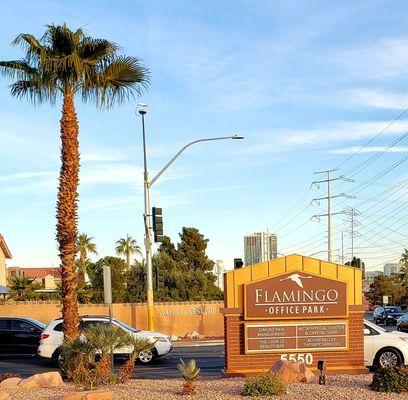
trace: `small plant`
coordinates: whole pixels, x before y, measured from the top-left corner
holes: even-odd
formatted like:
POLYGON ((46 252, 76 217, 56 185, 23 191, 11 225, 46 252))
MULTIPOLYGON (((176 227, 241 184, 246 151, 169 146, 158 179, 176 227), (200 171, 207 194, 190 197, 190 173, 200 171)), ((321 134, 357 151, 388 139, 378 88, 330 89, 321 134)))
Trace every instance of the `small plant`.
POLYGON ((0 374, 0 382, 2 382, 4 380, 11 378, 21 378, 20 374, 14 373, 3 373, 5 374, 0 374))
POLYGON ((241 393, 244 396, 261 396, 282 395, 286 393, 286 387, 282 381, 276 376, 268 373, 263 374, 255 377, 246 378, 243 389, 241 393))
POLYGON ((118 377, 119 381, 123 383, 130 378, 134 370, 135 362, 142 352, 147 351, 153 348, 156 342, 151 340, 147 337, 136 337, 130 334, 129 333, 128 340, 128 345, 132 346, 133 349, 131 354, 130 359, 125 362, 119 372, 118 377))
POLYGON ((408 367, 399 367, 395 366, 397 367, 379 368, 374 374, 370 388, 375 391, 382 392, 392 392, 399 393, 408 392, 408 367))
POLYGON ((197 367, 194 359, 191 359, 187 364, 180 358, 180 364, 178 364, 178 369, 182 375, 186 382, 183 385, 182 395, 194 395, 196 392, 196 388, 195 381, 198 377, 200 373, 200 368, 197 367))
POLYGON ((115 326, 108 326, 101 324, 96 324, 85 330, 82 336, 64 342, 61 348, 61 368, 77 387, 87 390, 96 388, 102 385, 118 382, 118 378, 111 372, 110 351, 128 344, 128 334, 121 329, 115 326))

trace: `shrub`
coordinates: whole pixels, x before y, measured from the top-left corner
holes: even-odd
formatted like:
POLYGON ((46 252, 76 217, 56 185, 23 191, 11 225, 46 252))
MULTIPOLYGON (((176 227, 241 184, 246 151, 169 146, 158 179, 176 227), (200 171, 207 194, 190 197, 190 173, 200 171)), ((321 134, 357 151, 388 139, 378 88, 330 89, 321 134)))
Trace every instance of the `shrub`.
POLYGON ((393 392, 397 393, 408 392, 408 367, 391 367, 389 368, 379 368, 374 374, 370 388, 375 391, 382 392, 393 392))
POLYGON ((180 364, 178 364, 178 369, 181 374, 185 380, 183 387, 182 394, 185 395, 194 395, 196 391, 195 381, 198 377, 200 373, 200 368, 197 367, 194 359, 191 359, 187 364, 180 358, 180 364))
POLYGON ((3 373, 5 374, 0 374, 0 382, 2 382, 4 380, 11 378, 13 378, 18 377, 16 378, 21 378, 20 374, 14 373, 3 373))
POLYGON ((274 375, 267 373, 254 377, 246 378, 243 389, 241 393, 244 396, 258 396, 277 395, 281 395, 286 393, 286 387, 280 379, 274 375))

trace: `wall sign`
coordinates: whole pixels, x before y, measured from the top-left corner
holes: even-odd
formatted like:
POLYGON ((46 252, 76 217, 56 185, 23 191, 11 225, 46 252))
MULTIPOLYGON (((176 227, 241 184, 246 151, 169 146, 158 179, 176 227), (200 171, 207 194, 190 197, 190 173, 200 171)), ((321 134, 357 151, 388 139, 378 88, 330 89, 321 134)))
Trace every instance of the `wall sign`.
POLYGON ((348 331, 347 322, 343 321, 337 321, 333 322, 290 323, 277 323, 263 324, 249 323, 245 324, 245 353, 269 353, 287 351, 314 351, 337 350, 346 350, 348 347, 348 331))
POLYGON ((248 283, 244 285, 244 315, 246 320, 255 319, 266 319, 270 320, 277 319, 333 318, 348 317, 347 296, 347 287, 345 282, 331 279, 301 271, 291 271, 291 272, 254 282, 248 283))

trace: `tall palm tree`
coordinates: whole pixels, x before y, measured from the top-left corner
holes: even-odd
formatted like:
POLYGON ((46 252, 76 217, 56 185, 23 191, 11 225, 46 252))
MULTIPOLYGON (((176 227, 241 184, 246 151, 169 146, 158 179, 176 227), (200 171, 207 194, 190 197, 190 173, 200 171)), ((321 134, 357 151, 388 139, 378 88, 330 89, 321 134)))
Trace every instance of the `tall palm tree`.
POLYGON ((126 259, 126 263, 128 271, 130 268, 130 259, 133 254, 142 255, 142 251, 136 240, 134 240, 131 236, 127 234, 126 239, 124 238, 119 239, 116 243, 116 254, 121 255, 123 255, 126 259))
POLYGON ((77 252, 79 255, 79 265, 82 270, 83 277, 85 281, 86 272, 87 260, 88 252, 96 255, 98 254, 96 250, 96 244, 93 242, 94 238, 89 236, 85 233, 81 233, 77 238, 76 244, 77 248, 77 252))
POLYGON ((25 54, 21 60, 5 61, 0 62, 0 73, 16 80, 10 87, 11 94, 18 98, 27 97, 34 105, 47 101, 54 105, 58 98, 62 98, 62 116, 60 121, 61 159, 57 205, 57 229, 56 238, 58 243, 62 277, 62 313, 64 320, 65 337, 71 338, 79 335, 79 324, 77 298, 77 287, 75 258, 76 254, 78 186, 79 180, 79 143, 78 139, 79 127, 75 107, 74 99, 77 94, 85 101, 93 101, 99 108, 109 108, 116 103, 122 103, 128 98, 140 93, 149 84, 148 71, 136 58, 120 55, 116 44, 104 39, 97 39, 86 35, 82 29, 70 30, 66 24, 61 26, 47 25, 45 33, 40 39, 30 34, 19 34, 12 44, 21 46, 25 54))

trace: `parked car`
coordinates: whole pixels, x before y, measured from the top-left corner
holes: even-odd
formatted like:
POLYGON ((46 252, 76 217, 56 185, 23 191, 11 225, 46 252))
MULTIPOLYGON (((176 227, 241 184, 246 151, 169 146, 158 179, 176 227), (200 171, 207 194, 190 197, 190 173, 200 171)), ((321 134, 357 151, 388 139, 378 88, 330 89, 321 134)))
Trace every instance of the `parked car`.
POLYGON ((396 306, 379 306, 374 310, 373 315, 374 321, 377 325, 381 323, 387 325, 396 324, 399 317, 400 318, 403 314, 403 313, 400 307, 396 306))
POLYGON ((18 354, 33 355, 37 354, 37 350, 39 343, 41 334, 45 328, 45 324, 31 318, 9 317, 0 317, 0 354, 4 355, 7 354, 18 354))
MULTIPOLYGON (((160 357, 168 353, 172 350, 172 346, 168 337, 162 333, 138 330, 113 317, 112 324, 135 336, 146 337, 151 338, 155 343, 154 348, 141 353, 139 360, 144 364, 149 364, 156 358, 160 357)), ((45 358, 51 359, 56 363, 59 357, 60 347, 63 342, 63 321, 60 317, 50 322, 41 335, 40 343, 38 349, 38 355, 45 358)), ((80 330, 82 331, 91 325, 98 324, 109 324, 109 318, 102 316, 82 316, 80 323, 80 330)), ((118 355, 128 355, 132 350, 131 346, 119 349, 117 349, 113 352, 118 355)))
POLYGON ((367 367, 388 367, 408 364, 408 334, 398 331, 388 332, 384 329, 368 321, 364 320, 364 362, 367 367))
POLYGON ((404 332, 408 332, 408 312, 405 312, 397 321, 397 330, 400 331, 404 332))

